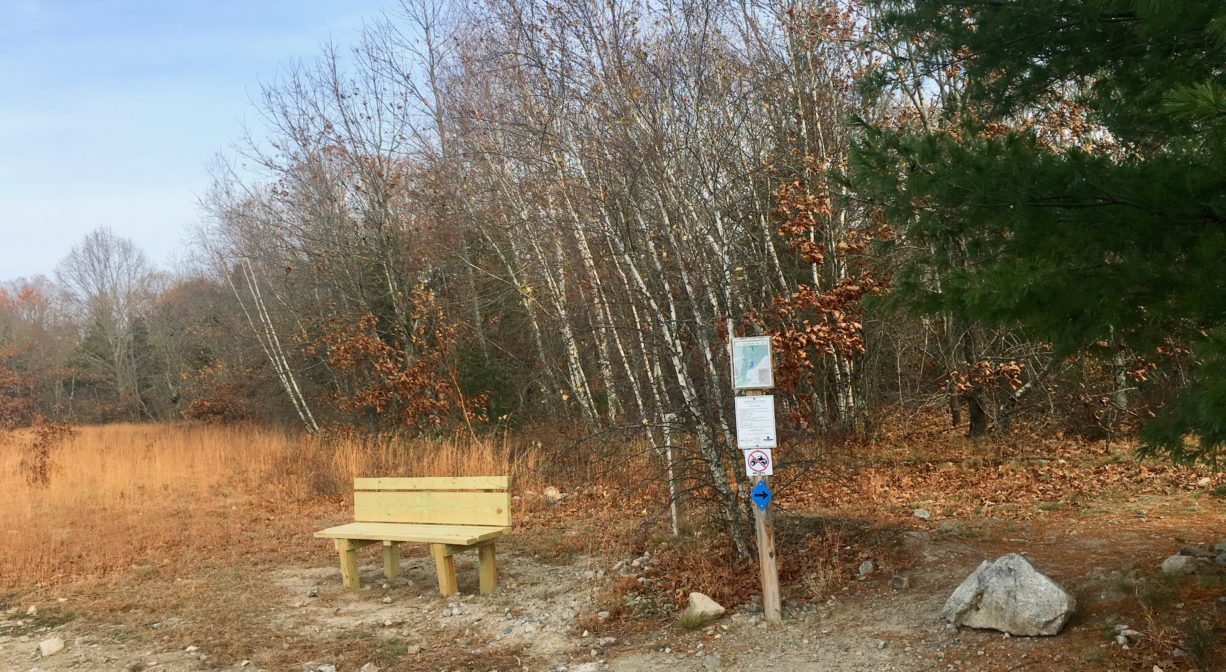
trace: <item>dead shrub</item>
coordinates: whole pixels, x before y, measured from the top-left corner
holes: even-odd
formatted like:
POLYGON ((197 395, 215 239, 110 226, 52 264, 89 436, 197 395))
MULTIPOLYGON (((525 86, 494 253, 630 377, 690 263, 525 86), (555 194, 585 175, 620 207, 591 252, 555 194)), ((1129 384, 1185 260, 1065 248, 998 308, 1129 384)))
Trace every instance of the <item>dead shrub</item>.
POLYGON ((814 601, 823 601, 843 586, 847 579, 839 556, 843 543, 842 534, 836 529, 826 526, 818 533, 804 538, 798 552, 790 553, 798 567, 794 574, 807 595, 814 601))
POLYGON ((67 423, 48 423, 37 425, 33 430, 33 440, 23 448, 20 468, 28 485, 35 488, 46 488, 50 485, 52 473, 58 469, 58 465, 52 460, 53 452, 66 442, 76 436, 77 432, 67 423))
POLYGON ((702 592, 726 607, 744 603, 756 596, 760 589, 756 560, 739 558, 731 542, 723 535, 705 535, 679 540, 676 545, 660 550, 654 554, 655 566, 661 575, 660 584, 671 589, 676 606, 684 604, 690 592, 702 592))

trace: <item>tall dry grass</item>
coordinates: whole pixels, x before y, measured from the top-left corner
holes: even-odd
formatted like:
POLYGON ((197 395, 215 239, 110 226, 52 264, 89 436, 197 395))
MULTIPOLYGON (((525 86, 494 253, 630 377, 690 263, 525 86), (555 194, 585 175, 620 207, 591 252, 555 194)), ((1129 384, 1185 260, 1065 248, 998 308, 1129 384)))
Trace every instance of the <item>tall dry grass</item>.
POLYGON ((345 434, 309 437, 269 428, 176 424, 118 424, 83 428, 49 448, 50 467, 45 484, 31 478, 22 464, 36 438, 31 429, 0 436, 0 509, 0 591, 37 589, 80 578, 108 576, 131 570, 183 573, 198 565, 307 554, 318 559, 325 557, 309 537, 312 530, 348 515, 351 483, 354 476, 511 475, 513 489, 539 488, 537 444, 522 444, 503 439, 405 440, 394 437, 345 434))

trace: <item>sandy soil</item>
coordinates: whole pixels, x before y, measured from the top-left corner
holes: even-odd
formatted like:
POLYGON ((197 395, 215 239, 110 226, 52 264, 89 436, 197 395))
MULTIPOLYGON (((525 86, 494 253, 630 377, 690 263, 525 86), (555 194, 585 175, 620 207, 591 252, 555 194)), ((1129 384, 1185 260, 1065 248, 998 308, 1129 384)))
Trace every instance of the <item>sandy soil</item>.
POLYGON ((310 662, 335 664, 341 672, 357 672, 365 663, 382 670, 565 670, 569 671, 804 670, 839 672, 950 670, 1061 670, 1152 669, 1189 669, 1157 645, 1143 654, 1123 651, 1102 632, 1112 623, 1131 618, 1133 628, 1144 628, 1118 577, 1152 571, 1161 559, 1189 541, 1210 541, 1223 520, 1211 505, 1167 518, 1149 518, 1143 511, 1170 504, 1140 501, 1117 513, 1099 512, 1086 521, 1070 517, 1047 521, 909 521, 898 537, 905 562, 846 585, 824 601, 805 600, 791 591, 782 625, 768 626, 751 607, 740 607, 710 626, 687 632, 666 621, 604 623, 598 615, 602 587, 617 558, 578 557, 560 565, 530 557, 528 538, 513 541, 499 555, 500 582, 496 595, 477 596, 476 557, 459 556, 460 595, 445 599, 437 595, 432 566, 423 554, 405 557, 400 578, 385 582, 374 555, 363 556, 363 590, 346 592, 326 550, 315 567, 238 567, 205 573, 193 579, 165 579, 153 568, 117 584, 82 587, 29 604, 0 604, 0 670, 302 670, 310 662), (945 597, 980 561, 1011 551, 1025 551, 1038 568, 1070 588, 1079 599, 1079 614, 1059 637, 1014 639, 995 632, 950 629, 936 618, 945 597), (39 656, 39 642, 54 637, 65 640, 65 650, 48 657, 39 656), (888 586, 892 573, 908 577, 911 587, 895 591, 888 586))

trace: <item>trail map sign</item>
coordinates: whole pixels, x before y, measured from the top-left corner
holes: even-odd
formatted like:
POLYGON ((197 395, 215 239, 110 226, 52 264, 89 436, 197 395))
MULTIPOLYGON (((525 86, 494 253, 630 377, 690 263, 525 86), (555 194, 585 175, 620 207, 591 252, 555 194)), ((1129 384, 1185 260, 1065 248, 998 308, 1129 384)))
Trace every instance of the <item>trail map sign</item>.
POLYGON ((749 476, 764 476, 773 475, 773 459, 771 449, 753 449, 751 450, 743 451, 746 467, 746 474, 749 476))
POLYGON ((739 396, 734 399, 737 440, 738 447, 743 450, 758 448, 774 448, 777 444, 774 402, 774 395, 739 396))
POLYGON ((733 386, 736 390, 773 388, 773 368, 771 352, 770 337, 755 337, 733 338, 731 342, 731 356, 733 371, 733 386))

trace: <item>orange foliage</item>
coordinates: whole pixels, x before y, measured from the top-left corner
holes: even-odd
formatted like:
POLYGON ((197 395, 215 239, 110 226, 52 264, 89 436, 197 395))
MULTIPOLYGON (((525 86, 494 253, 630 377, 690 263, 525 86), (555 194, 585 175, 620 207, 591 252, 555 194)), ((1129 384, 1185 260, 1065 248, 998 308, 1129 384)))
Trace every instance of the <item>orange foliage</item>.
POLYGON ((485 403, 484 395, 466 399, 461 392, 452 365, 456 339, 456 328, 445 320, 432 295, 419 287, 413 293, 412 330, 407 344, 389 339, 379 332, 379 321, 374 315, 367 315, 354 322, 334 320, 326 324, 322 338, 325 349, 310 345, 307 351, 323 356, 332 369, 352 375, 353 384, 349 390, 339 392, 338 405, 342 410, 373 413, 384 425, 419 431, 443 427, 448 420, 457 419, 467 422, 481 417, 485 403))
MULTIPOLYGON (((801 282, 790 295, 775 298, 770 310, 749 315, 749 321, 771 336, 776 368, 776 385, 782 393, 794 393, 812 370, 816 359, 828 354, 851 358, 864 353, 860 302, 866 296, 881 291, 882 285, 867 270, 839 280, 824 290, 801 282)), ((818 232, 829 225, 834 213, 830 196, 824 184, 806 185, 797 179, 782 185, 776 192, 778 233, 807 264, 820 265, 825 263, 829 250, 824 244, 816 242, 818 232)), ((834 250, 845 264, 863 253, 871 237, 862 232, 844 231, 834 250)))
MULTIPOLYGON (((220 422, 227 423, 247 421, 254 417, 254 412, 239 389, 239 383, 223 362, 216 362, 197 371, 188 390, 189 401, 182 414, 186 419, 207 422, 220 422)), ((252 372, 247 372, 246 378, 252 377, 252 372)))

